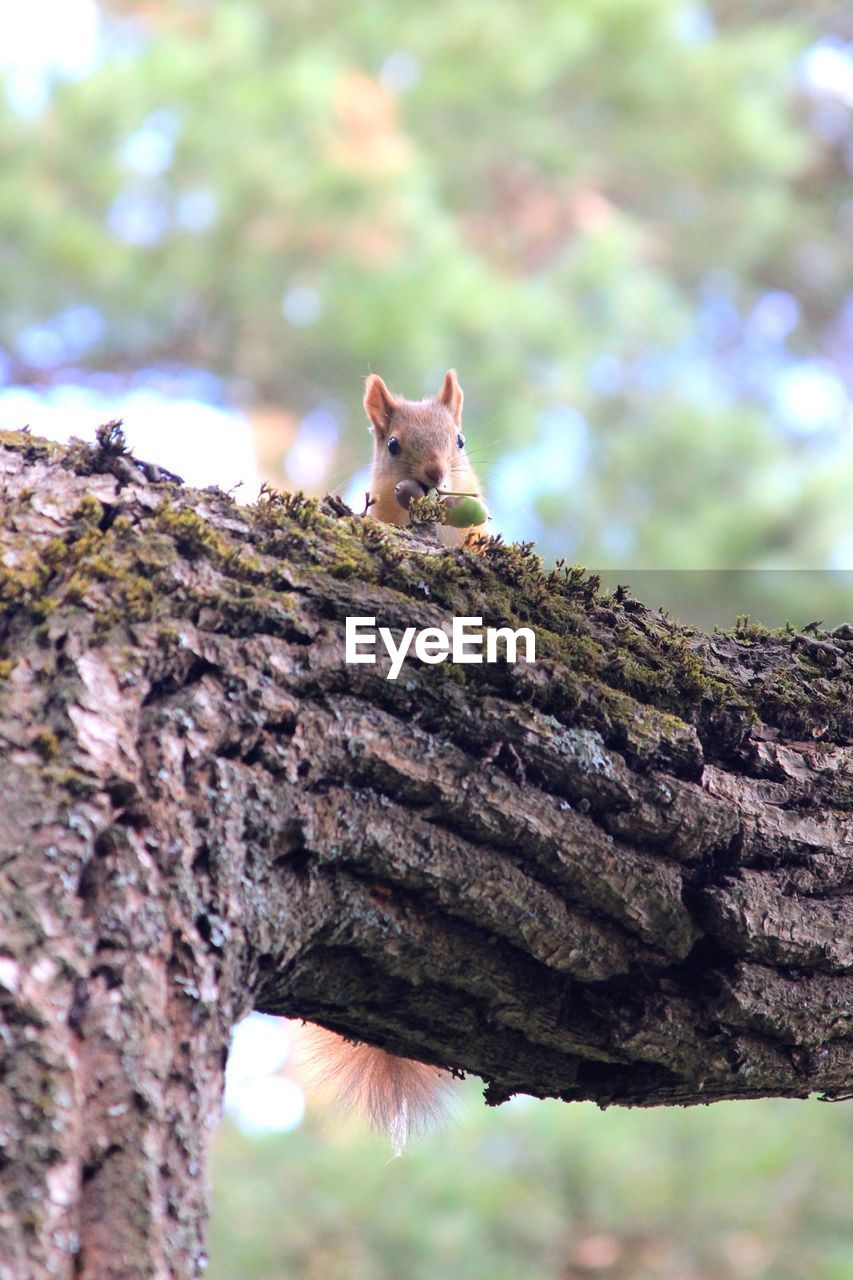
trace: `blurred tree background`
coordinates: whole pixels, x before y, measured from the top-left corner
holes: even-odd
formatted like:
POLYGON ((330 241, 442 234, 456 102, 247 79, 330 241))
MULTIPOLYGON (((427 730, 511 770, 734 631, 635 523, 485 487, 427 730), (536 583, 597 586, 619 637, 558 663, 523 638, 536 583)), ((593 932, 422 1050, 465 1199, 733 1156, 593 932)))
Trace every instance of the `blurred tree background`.
POLYGON ((46 388, 71 381, 117 392, 135 380, 221 402, 251 416, 266 478, 288 487, 362 489, 370 446, 360 405, 361 381, 372 368, 410 397, 434 393, 446 365, 458 367, 466 392, 466 433, 486 478, 497 525, 510 538, 535 538, 546 557, 616 569, 852 569, 853 203, 853 20, 842 5, 634 0, 440 0, 427 6, 267 0, 65 0, 66 16, 83 6, 95 23, 87 74, 54 75, 40 91, 12 65, 0 109, 3 180, 0 186, 1 369, 8 383, 46 388))
POLYGON ((216 1154, 209 1280, 496 1280, 848 1280, 853 1271, 853 1233, 850 1200, 853 1111, 842 1105, 780 1101, 720 1104, 708 1109, 597 1110, 594 1105, 518 1100, 496 1114, 486 1111, 473 1088, 459 1126, 427 1140, 388 1165, 388 1146, 350 1130, 326 1139, 313 1116, 294 1133, 250 1138, 226 1121, 220 1132, 216 1154))
MULTIPOLYGON (((144 387, 188 406, 211 405, 251 424, 264 477, 280 486, 363 495, 370 444, 361 407, 362 378, 372 369, 409 397, 435 393, 449 364, 464 385, 466 433, 504 535, 537 541, 544 556, 611 570, 645 598, 713 623, 749 610, 770 621, 853 618, 851 391, 853 387, 853 16, 843 3, 715 0, 435 0, 426 6, 317 0, 33 0, 0 4, 0 427, 19 427, 23 389, 61 410, 72 392, 120 412, 127 392, 144 387)), ((454 1136, 386 1169, 379 1149, 357 1141, 320 1150, 313 1127, 256 1145, 227 1128, 221 1137, 214 1277, 559 1276, 818 1278, 850 1276, 853 1255, 839 1181, 853 1172, 837 1109, 816 1103, 634 1116, 546 1106, 464 1121, 454 1136)))

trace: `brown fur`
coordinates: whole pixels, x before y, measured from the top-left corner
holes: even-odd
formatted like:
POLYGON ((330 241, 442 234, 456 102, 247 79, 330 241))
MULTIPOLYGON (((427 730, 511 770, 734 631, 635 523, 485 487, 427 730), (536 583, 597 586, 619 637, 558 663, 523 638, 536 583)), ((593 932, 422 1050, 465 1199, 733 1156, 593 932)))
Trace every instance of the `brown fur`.
POLYGON ((451 1081, 449 1073, 423 1063, 398 1057, 366 1044, 351 1041, 319 1027, 306 1027, 307 1050, 304 1061, 315 1082, 333 1092, 336 1104, 342 1113, 358 1115, 390 1140, 396 1154, 401 1154, 409 1139, 425 1132, 444 1117, 451 1081))
MULTIPOLYGON (((461 426, 463 393, 454 370, 447 370, 441 390, 436 397, 415 402, 393 395, 379 375, 370 375, 366 381, 364 405, 374 435, 374 452, 370 494, 373 501, 368 513, 374 518, 401 526, 409 525, 409 512, 396 501, 395 488, 400 480, 413 479, 434 488, 482 495, 481 486, 464 449, 458 449, 457 439, 461 426), (387 448, 390 437, 396 438, 402 449, 395 457, 387 448)), ((439 539, 447 547, 463 546, 471 537, 486 532, 483 526, 470 530, 441 525, 437 530, 439 539)))

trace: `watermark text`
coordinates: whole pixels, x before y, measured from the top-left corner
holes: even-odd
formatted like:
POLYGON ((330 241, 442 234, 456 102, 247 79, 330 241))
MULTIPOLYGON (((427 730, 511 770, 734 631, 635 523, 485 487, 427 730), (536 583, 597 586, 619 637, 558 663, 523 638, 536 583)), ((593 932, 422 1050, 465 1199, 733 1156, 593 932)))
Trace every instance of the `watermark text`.
POLYGON ((377 663, 378 641, 391 659, 386 679, 396 680, 407 656, 413 656, 426 664, 435 664, 448 660, 455 663, 518 662, 520 650, 525 662, 535 662, 535 635, 531 628, 483 627, 482 617, 454 617, 448 627, 405 628, 398 641, 388 627, 376 626, 375 616, 346 617, 345 644, 345 662, 350 663, 377 663))

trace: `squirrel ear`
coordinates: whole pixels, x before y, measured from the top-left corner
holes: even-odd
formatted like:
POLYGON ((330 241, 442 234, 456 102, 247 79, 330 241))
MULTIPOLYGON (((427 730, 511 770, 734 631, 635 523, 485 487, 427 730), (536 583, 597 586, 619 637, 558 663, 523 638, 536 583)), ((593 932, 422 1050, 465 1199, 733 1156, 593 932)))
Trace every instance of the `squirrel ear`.
POLYGON ((391 417, 397 403, 380 376, 372 374, 366 380, 363 404, 369 420, 375 432, 380 438, 384 437, 390 427, 391 417))
POLYGON ((437 400, 448 408, 457 425, 461 422, 461 417, 463 401, 463 392, 459 384, 455 370, 451 369, 446 373, 441 391, 437 400))

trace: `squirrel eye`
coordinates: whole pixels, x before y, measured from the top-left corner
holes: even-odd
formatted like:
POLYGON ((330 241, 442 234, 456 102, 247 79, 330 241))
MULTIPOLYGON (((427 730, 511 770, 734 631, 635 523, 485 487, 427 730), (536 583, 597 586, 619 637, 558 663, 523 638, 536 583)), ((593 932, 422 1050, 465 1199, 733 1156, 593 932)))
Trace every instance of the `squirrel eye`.
POLYGON ((388 452, 393 456, 395 456, 401 452, 401 445, 396 437, 390 437, 387 443, 388 452))
POLYGON ((457 445, 460 450, 464 448, 465 442, 465 438, 460 432, 457 436, 457 445))

